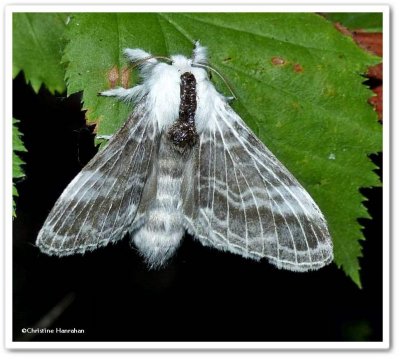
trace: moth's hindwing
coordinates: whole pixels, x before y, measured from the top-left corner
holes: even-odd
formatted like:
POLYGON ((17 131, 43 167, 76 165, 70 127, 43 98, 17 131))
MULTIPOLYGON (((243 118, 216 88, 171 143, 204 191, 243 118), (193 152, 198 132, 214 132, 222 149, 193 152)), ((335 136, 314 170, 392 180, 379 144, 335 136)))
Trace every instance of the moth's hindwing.
POLYGON ((137 106, 135 111, 121 128, 109 142, 106 148, 97 154, 74 179, 64 191, 52 209, 39 234, 36 243, 43 253, 60 256, 85 252, 118 240, 122 238, 134 221, 140 200, 154 152, 154 131, 152 123, 143 114, 141 106, 137 106))
POLYGON ((235 112, 227 105, 223 112, 218 113, 213 125, 200 135, 198 147, 188 165, 192 169, 186 171, 184 186, 184 206, 186 225, 189 231, 204 244, 255 259, 266 258, 277 267, 297 271, 316 270, 333 261, 332 245, 326 222, 320 210, 313 200, 294 177, 256 137, 235 112))

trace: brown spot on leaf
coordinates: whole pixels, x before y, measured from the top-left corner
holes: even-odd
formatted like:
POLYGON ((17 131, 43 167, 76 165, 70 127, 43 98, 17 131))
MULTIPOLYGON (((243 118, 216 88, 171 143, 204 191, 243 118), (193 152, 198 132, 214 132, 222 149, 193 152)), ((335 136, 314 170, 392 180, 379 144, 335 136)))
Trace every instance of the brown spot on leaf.
POLYGON ((116 87, 118 83, 119 76, 119 72, 117 66, 114 66, 108 73, 108 77, 109 87, 112 88, 116 87))
POLYGON ((114 88, 118 86, 123 86, 121 87, 128 88, 129 86, 129 82, 130 78, 131 70, 130 68, 126 66, 121 69, 123 70, 119 70, 117 66, 115 66, 108 72, 107 76, 108 78, 109 88, 114 88))
POLYGON ((301 64, 295 63, 293 66, 293 70, 297 73, 302 73, 304 70, 301 64))
POLYGON ((275 56, 271 58, 271 63, 276 66, 280 66, 285 64, 286 62, 283 58, 278 56, 275 56))
POLYGON ((121 86, 125 88, 127 88, 129 87, 129 83, 131 71, 132 70, 128 67, 124 67, 122 70, 121 82, 121 86))
POLYGON ((232 58, 231 57, 227 57, 222 60, 224 62, 228 62, 232 60, 232 58))

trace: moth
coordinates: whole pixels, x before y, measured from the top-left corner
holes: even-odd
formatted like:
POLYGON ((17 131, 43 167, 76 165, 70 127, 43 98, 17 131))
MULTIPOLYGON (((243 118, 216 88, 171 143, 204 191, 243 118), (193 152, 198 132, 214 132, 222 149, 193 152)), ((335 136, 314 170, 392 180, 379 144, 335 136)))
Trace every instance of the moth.
POLYGON ((142 81, 132 88, 117 88, 99 93, 133 104, 133 111, 123 126, 109 141, 108 145, 95 156, 70 183, 55 204, 38 235, 36 243, 41 251, 50 255, 63 256, 86 252, 119 241, 128 233, 133 245, 151 268, 162 267, 175 253, 186 231, 204 245, 257 260, 265 258, 276 267, 300 272, 319 269, 333 260, 333 248, 326 221, 318 206, 295 178, 253 133, 229 105, 230 99, 219 93, 210 81, 205 47, 196 42, 191 59, 179 54, 166 58, 153 56, 141 49, 125 49, 124 53, 128 60, 138 67, 142 81))

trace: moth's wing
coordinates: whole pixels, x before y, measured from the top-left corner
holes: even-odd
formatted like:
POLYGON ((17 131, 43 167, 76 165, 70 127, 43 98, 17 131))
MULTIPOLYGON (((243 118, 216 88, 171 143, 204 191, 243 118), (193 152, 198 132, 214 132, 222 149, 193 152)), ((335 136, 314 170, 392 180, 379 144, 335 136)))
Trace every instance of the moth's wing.
POLYGON ((189 162, 185 175, 183 199, 186 226, 189 232, 196 237, 205 245, 256 259, 265 258, 278 267, 295 271, 303 271, 319 269, 333 260, 332 244, 325 219, 315 202, 294 177, 256 137, 232 109, 227 104, 225 109, 216 115, 208 130, 201 134, 191 162, 189 162))
POLYGON ((57 201, 47 218, 38 236, 36 243, 40 250, 48 254, 61 256, 93 250, 100 246, 104 246, 111 242, 121 239, 130 228, 135 218, 142 194, 155 152, 158 141, 152 123, 140 109, 138 105, 135 111, 120 130, 111 138, 106 148, 97 154, 82 170, 67 187, 57 201))

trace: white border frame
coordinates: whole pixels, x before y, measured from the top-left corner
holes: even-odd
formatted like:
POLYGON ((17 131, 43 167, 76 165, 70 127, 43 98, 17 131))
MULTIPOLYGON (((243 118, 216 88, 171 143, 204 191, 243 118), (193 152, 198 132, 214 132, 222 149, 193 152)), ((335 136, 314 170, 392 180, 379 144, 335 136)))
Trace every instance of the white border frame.
POLYGON ((4 78, 5 110, 4 114, 5 136, 4 140, 5 148, 5 220, 5 267, 6 271, 5 284, 5 342, 6 348, 13 349, 148 349, 152 350, 169 349, 226 349, 230 350, 237 349, 346 349, 389 349, 390 324, 389 320, 390 302, 389 298, 390 278, 389 238, 390 232, 389 194, 390 184, 390 125, 389 102, 391 86, 390 82, 389 47, 390 42, 389 7, 381 5, 377 6, 343 6, 337 5, 331 6, 311 5, 266 5, 256 1, 251 4, 244 5, 238 1, 232 1, 228 4, 214 4, 209 0, 203 1, 203 4, 187 5, 184 1, 180 0, 171 5, 150 0, 145 4, 141 3, 134 5, 106 5, 104 1, 100 1, 103 5, 80 5, 76 0, 71 1, 72 5, 57 5, 46 0, 40 5, 29 5, 21 4, 17 1, 5 7, 5 57, 4 78), (383 42, 384 90, 383 116, 384 120, 383 133, 384 138, 383 159, 383 235, 383 342, 378 342, 18 342, 12 341, 12 227, 11 219, 12 197, 12 121, 6 120, 12 118, 12 13, 17 12, 79 12, 85 12, 234 12, 383 12, 383 42))

